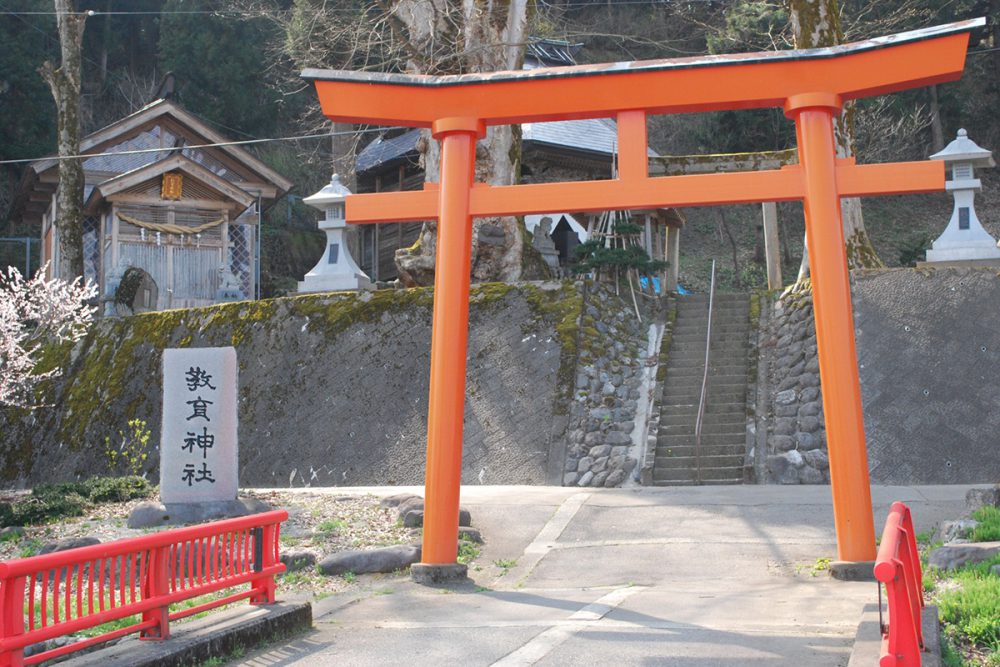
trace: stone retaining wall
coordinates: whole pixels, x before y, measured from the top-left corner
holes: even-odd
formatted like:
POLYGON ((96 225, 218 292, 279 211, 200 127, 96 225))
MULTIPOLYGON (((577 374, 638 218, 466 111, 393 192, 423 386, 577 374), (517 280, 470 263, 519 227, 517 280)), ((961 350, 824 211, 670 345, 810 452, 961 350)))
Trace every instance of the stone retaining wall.
MULTIPOLYGON (((66 374, 46 387, 44 399, 51 406, 32 411, 0 410, 0 486, 18 487, 110 473, 104 436, 127 431, 130 418, 144 419, 153 435, 147 476, 157 480, 162 388, 161 351, 167 347, 236 346, 239 365, 240 484, 256 486, 303 486, 423 484, 424 474, 432 289, 410 289, 348 294, 323 294, 103 319, 73 349, 49 350, 42 364, 66 366, 66 374)), ((481 285, 472 287, 462 479, 465 484, 564 484, 610 486, 621 484, 637 464, 627 449, 636 411, 639 325, 628 303, 606 289, 569 281, 561 282, 481 285)))
MULTIPOLYGON (((996 453, 996 435, 1000 430, 1000 392, 995 391, 1000 363, 1000 276, 990 269, 887 269, 855 271, 852 278, 856 336, 871 483, 882 484, 968 484, 996 482, 1000 477, 1000 457, 996 453)), ((767 434, 766 481, 789 484, 829 482, 829 475, 824 420, 819 383, 811 293, 792 293, 776 300, 762 349, 769 371, 771 406, 766 422, 767 434)))

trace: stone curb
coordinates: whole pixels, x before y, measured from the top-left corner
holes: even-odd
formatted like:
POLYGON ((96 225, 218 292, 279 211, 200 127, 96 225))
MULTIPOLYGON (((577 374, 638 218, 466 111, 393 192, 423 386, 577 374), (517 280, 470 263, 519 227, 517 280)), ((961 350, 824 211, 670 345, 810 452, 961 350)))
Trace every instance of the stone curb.
MULTIPOLYGON (((882 640, 879 624, 878 604, 870 603, 865 605, 858 628, 848 667, 868 667, 879 664, 882 640)), ((921 621, 925 647, 921 655, 921 667, 938 667, 942 666, 938 613, 937 606, 926 606, 922 612, 921 621)))
POLYGON ((211 658, 232 655, 235 651, 253 648, 312 629, 312 609, 310 603, 279 603, 273 605, 254 607, 248 605, 212 614, 204 618, 172 625, 170 639, 163 641, 141 641, 134 635, 110 647, 74 657, 60 663, 65 667, 82 667, 100 664, 104 667, 183 667, 199 665, 211 658))

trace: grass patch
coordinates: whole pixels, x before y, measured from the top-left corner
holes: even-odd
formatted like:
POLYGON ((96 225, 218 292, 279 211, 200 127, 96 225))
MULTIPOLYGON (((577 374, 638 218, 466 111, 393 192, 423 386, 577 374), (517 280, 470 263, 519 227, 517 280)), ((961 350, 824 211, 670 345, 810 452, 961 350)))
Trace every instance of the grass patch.
POLYGON ((347 524, 345 521, 338 519, 332 519, 321 522, 315 527, 315 532, 322 535, 334 535, 340 533, 343 529, 347 528, 347 524))
POLYGON ((481 551, 479 545, 463 536, 459 535, 457 562, 464 565, 467 565, 474 561, 480 555, 481 551))
POLYGON ((971 539, 975 542, 1000 541, 1000 508, 991 506, 983 506, 976 510, 972 515, 973 519, 977 521, 978 525, 972 530, 971 539))
POLYGON ((961 568, 950 575, 949 581, 958 585, 939 592, 937 602, 942 621, 946 624, 954 627, 955 631, 973 643, 989 649, 994 652, 1000 652, 1000 578, 991 573, 992 566, 1000 563, 1000 555, 985 562, 961 568))

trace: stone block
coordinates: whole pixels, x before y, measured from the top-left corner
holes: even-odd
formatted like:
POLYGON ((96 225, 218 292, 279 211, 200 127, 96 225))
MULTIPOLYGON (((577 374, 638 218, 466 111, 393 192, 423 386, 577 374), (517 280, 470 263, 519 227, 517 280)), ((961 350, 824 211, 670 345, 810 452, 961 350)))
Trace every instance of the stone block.
POLYGON ((819 430, 821 426, 819 419, 813 415, 800 418, 799 423, 799 430, 808 433, 813 433, 819 430))
POLYGON ((619 486, 627 477, 627 473, 622 469, 617 469, 610 472, 610 473, 604 481, 604 486, 607 488, 611 488, 619 486))
POLYGON ((829 461, 827 453, 820 449, 813 450, 802 452, 806 465, 821 471, 829 469, 829 461))
POLYGON ((579 473, 583 474, 591 470, 594 462, 594 458, 587 456, 580 459, 577 469, 579 473))
POLYGON ((777 418, 774 423, 773 430, 774 434, 789 436, 795 433, 796 429, 796 421, 791 418, 777 418))
POLYGON ((346 551, 328 555, 319 562, 318 568, 321 573, 327 575, 337 575, 349 572, 356 574, 383 572, 392 572, 409 566, 419 561, 421 557, 421 547, 414 545, 398 545, 375 549, 346 551))
POLYGON ((611 455, 612 447, 606 444, 591 448, 589 453, 595 460, 601 457, 605 457, 611 455))
POLYGON ((564 475, 563 482, 563 486, 570 486, 576 483, 579 478, 579 474, 576 472, 569 472, 564 475))
POLYGON ((928 557, 928 565, 944 570, 953 570, 966 564, 977 563, 988 560, 1000 553, 1000 542, 981 542, 979 543, 957 544, 947 544, 932 551, 928 557))
POLYGON ((163 351, 163 414, 160 444, 160 498, 165 504, 210 501, 231 501, 236 499, 238 491, 237 405, 238 391, 238 368, 235 347, 167 349, 163 351))
POLYGON ((775 397, 775 403, 778 405, 787 405, 796 401, 796 390, 789 388, 783 390, 778 392, 775 397))
POLYGON ((798 413, 797 407, 794 403, 787 405, 776 405, 774 409, 774 415, 776 418, 787 417, 795 417, 798 413))
POLYGON ((589 485, 591 481, 594 477, 594 473, 588 470, 583 474, 577 482, 577 485, 581 487, 585 487, 589 485))
POLYGON ((616 431, 611 431, 605 437, 605 444, 612 445, 626 445, 631 443, 631 439, 628 434, 616 431))
POLYGON ((793 437, 788 435, 773 435, 768 438, 768 442, 773 450, 779 452, 784 452, 795 448, 795 441, 793 437))
POLYGON ((280 561, 286 566, 286 570, 292 572, 311 569, 316 565, 317 561, 316 554, 310 551, 302 550, 283 551, 280 555, 280 561))

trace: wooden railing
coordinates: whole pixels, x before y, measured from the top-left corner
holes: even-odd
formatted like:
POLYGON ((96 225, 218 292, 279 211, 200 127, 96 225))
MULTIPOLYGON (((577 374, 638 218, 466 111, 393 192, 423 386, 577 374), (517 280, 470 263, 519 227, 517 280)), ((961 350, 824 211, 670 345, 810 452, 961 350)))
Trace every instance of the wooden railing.
POLYGON ((166 639, 169 635, 169 622, 249 597, 251 605, 274 603, 275 588, 274 575, 286 569, 279 559, 278 538, 280 523, 288 518, 287 511, 279 510, 22 559, 0 562, 0 667, 31 665, 136 632, 144 639, 166 639), (137 622, 65 646, 23 657, 26 646, 134 616, 139 616, 137 622), (250 588, 171 613, 171 604, 249 583, 250 588))
POLYGON ((921 611, 923 607, 922 580, 921 568, 910 510, 904 503, 895 501, 886 520, 873 572, 877 580, 885 585, 888 601, 889 623, 882 628, 883 635, 880 667, 919 667, 921 663, 921 651, 924 645, 921 624, 921 611))

